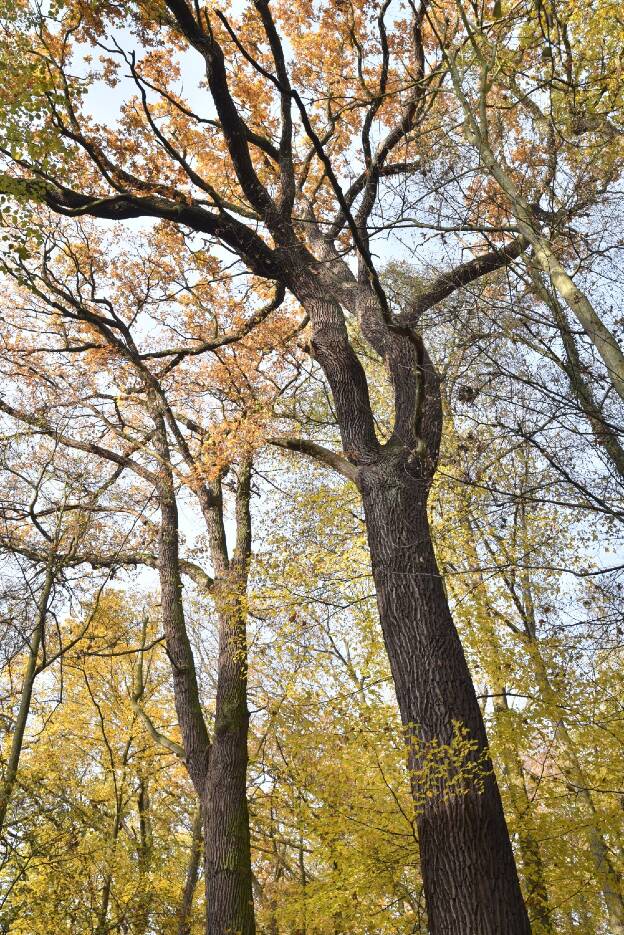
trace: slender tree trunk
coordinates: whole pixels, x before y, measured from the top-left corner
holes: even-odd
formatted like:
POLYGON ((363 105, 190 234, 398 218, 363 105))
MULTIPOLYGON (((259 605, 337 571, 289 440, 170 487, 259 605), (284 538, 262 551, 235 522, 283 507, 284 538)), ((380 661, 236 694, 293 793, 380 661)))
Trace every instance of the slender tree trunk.
POLYGON ((168 653, 172 668, 176 710, 182 735, 187 768, 201 803, 204 821, 207 935, 255 935, 246 775, 248 758, 247 741, 249 714, 247 707, 246 589, 251 543, 251 525, 249 508, 251 464, 241 465, 236 502, 236 549, 231 563, 227 552, 220 485, 213 490, 204 485, 198 491, 210 543, 215 580, 212 590, 219 626, 219 653, 214 734, 211 744, 201 708, 193 653, 185 625, 179 557, 178 515, 165 422, 160 401, 155 397, 152 402, 156 444, 162 467, 159 494, 161 521, 159 552, 162 615, 168 653))
POLYGON ((359 470, 380 618, 402 719, 410 740, 409 760, 417 809, 421 863, 431 935, 527 935, 531 931, 521 894, 498 787, 489 758, 484 724, 464 654, 449 608, 433 551, 428 523, 426 484, 414 474, 407 457, 390 452, 376 464, 359 470), (459 728, 464 731, 472 746, 458 770, 452 767, 447 777, 432 784, 426 781, 426 758, 439 756, 439 745, 454 746, 459 728))
POLYGON ((248 757, 247 750, 247 737, 249 718, 246 701, 246 679, 243 642, 240 623, 231 615, 220 615, 220 660, 214 733, 204 803, 206 813, 205 832, 205 867, 208 935, 251 935, 255 933, 246 778, 248 757), (227 927, 223 928, 223 920, 227 920, 227 927))
POLYGON ((471 125, 474 136, 473 141, 478 148, 484 164, 508 198, 520 232, 532 246, 536 261, 590 339, 604 363, 615 392, 624 400, 624 354, 617 339, 600 317, 586 294, 577 286, 558 258, 549 239, 540 232, 533 211, 516 186, 511 176, 496 157, 487 139, 471 113, 461 86, 461 81, 454 64, 451 64, 451 76, 456 92, 465 109, 467 123, 471 125))
MULTIPOLYGON (((96 918, 95 935, 106 935, 109 929, 108 918, 113 880, 113 873, 112 866, 110 865, 106 868, 99 907, 96 918)), ((115 812, 110 842, 110 851, 111 865, 114 858, 117 847, 118 840, 121 823, 121 802, 116 797, 115 812)))
POLYGON ((161 527, 159 549, 159 573, 161 589, 161 611, 168 654, 172 669, 176 712, 182 735, 187 767, 198 795, 203 796, 210 751, 209 737, 202 713, 193 654, 185 623, 182 601, 182 585, 179 566, 177 505, 172 485, 167 484, 160 494, 161 527))
POLYGON ((198 808, 193 823, 191 847, 184 888, 178 914, 177 935, 190 935, 191 931, 192 910, 195 891, 198 879, 202 848, 203 824, 201 808, 198 808))
POLYGON ((152 894, 150 879, 150 872, 152 860, 153 842, 151 814, 151 806, 148 782, 145 778, 141 778, 137 805, 139 813, 139 843, 138 852, 139 884, 140 890, 136 918, 135 935, 144 935, 149 931, 150 913, 152 894))
MULTIPOLYGON (((254 935, 255 930, 246 775, 247 771, 249 714, 247 706, 246 588, 251 542, 249 506, 251 465, 247 463, 240 468, 236 507, 237 539, 235 554, 228 568, 220 568, 219 584, 214 593, 219 625, 219 662, 214 732, 204 800, 205 820, 205 862, 208 935, 254 935)), ((221 555, 221 564, 225 567, 225 555, 221 555)))
MULTIPOLYGON (((569 732, 565 717, 555 718, 557 735, 564 760, 564 771, 569 781, 573 784, 575 793, 587 808, 589 819, 587 830, 587 842, 594 866, 597 881, 603 895, 609 921, 610 935, 624 935, 624 896, 621 876, 614 866, 608 845, 598 826, 596 808, 583 767, 578 757, 574 742, 569 732)), ((551 685, 549 675, 536 640, 527 637, 527 646, 534 670, 538 689, 543 700, 551 711, 561 711, 556 694, 551 685)))
POLYGON ((580 408, 590 425, 596 442, 603 449, 620 478, 624 481, 624 449, 620 441, 621 435, 616 426, 609 422, 602 411, 602 407, 596 399, 591 384, 591 377, 583 366, 574 334, 568 323, 566 316, 555 294, 547 290, 533 266, 529 263, 527 268, 537 294, 551 310, 561 335, 564 351, 563 359, 558 362, 566 375, 580 408))
POLYGON ((8 806, 15 785, 31 703, 34 684, 37 673, 37 662, 43 635, 50 597, 54 580, 54 567, 51 559, 47 566, 43 585, 38 604, 36 621, 28 648, 28 654, 22 682, 22 691, 5 774, 0 790, 0 834, 4 826, 8 806))

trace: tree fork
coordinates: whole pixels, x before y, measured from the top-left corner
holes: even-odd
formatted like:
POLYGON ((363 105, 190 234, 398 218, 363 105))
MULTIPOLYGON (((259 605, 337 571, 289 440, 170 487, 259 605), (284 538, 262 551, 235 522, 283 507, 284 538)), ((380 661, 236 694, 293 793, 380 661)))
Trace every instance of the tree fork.
POLYGON ((395 424, 390 441, 383 447, 377 441, 365 374, 350 343, 340 306, 316 292, 301 297, 313 325, 313 349, 331 387, 344 449, 357 468, 357 486, 361 492, 380 620, 402 720, 410 740, 408 758, 417 809, 421 864, 431 935, 530 935, 530 924, 522 896, 500 794, 487 749, 486 733, 473 682, 450 610, 432 545, 427 508, 429 489, 437 462, 442 424, 439 378, 424 347, 412 335, 383 329, 383 318, 368 301, 361 326, 372 334, 390 372, 395 398, 395 424), (471 747, 465 765, 469 781, 459 783, 459 795, 452 787, 422 790, 418 777, 421 766, 418 749, 451 748, 459 731, 471 747))

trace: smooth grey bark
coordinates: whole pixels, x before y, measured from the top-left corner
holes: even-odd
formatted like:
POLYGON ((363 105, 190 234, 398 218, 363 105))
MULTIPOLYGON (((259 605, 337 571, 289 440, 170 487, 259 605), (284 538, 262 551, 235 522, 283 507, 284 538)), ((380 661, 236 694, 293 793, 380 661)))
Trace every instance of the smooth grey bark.
POLYGON ((575 336, 567 321, 565 313, 558 300, 556 294, 550 292, 546 289, 537 272, 529 262, 528 271, 533 285, 539 297, 551 310, 562 340, 564 354, 562 359, 556 358, 557 363, 566 375, 573 393, 583 414, 589 423, 596 442, 604 451, 619 477, 624 481, 624 449, 621 443, 621 435, 605 416, 596 398, 581 360, 575 336))
MULTIPOLYGON (((585 292, 578 287, 559 259, 549 239, 540 228, 534 211, 518 189, 508 169, 493 151, 488 133, 486 100, 482 97, 479 117, 472 109, 462 86, 461 77, 454 58, 446 54, 453 86, 465 116, 465 131, 469 140, 477 149, 485 167, 508 199, 520 233, 531 245, 536 262, 585 332, 603 361, 612 386, 620 398, 624 401, 624 353, 617 339, 600 317, 585 292)), ((484 79, 489 67, 482 63, 484 79)))

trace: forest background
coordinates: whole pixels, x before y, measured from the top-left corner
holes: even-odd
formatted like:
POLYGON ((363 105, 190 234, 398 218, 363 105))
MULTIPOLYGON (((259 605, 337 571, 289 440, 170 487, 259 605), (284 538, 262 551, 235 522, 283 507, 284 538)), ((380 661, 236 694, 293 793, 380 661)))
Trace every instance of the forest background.
POLYGON ((621 299, 624 21, 613 0, 465 2, 256 2, 234 4, 2 2, 1 129, 0 516, 2 664, 0 679, 0 931, 8 934, 281 935, 624 933, 622 590, 624 315, 621 299))

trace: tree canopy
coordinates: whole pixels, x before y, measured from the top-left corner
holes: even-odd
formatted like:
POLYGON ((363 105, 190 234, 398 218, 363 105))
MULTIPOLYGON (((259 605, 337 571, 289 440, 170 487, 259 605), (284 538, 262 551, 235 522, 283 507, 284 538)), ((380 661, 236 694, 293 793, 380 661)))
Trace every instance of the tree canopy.
POLYGON ((623 311, 621 299, 624 22, 613 0, 406 0, 254 0, 226 5, 185 0, 29 2, 0 2, 0 521, 2 661, 0 676, 0 931, 17 935, 153 935, 409 935, 624 935, 622 721, 623 311))

